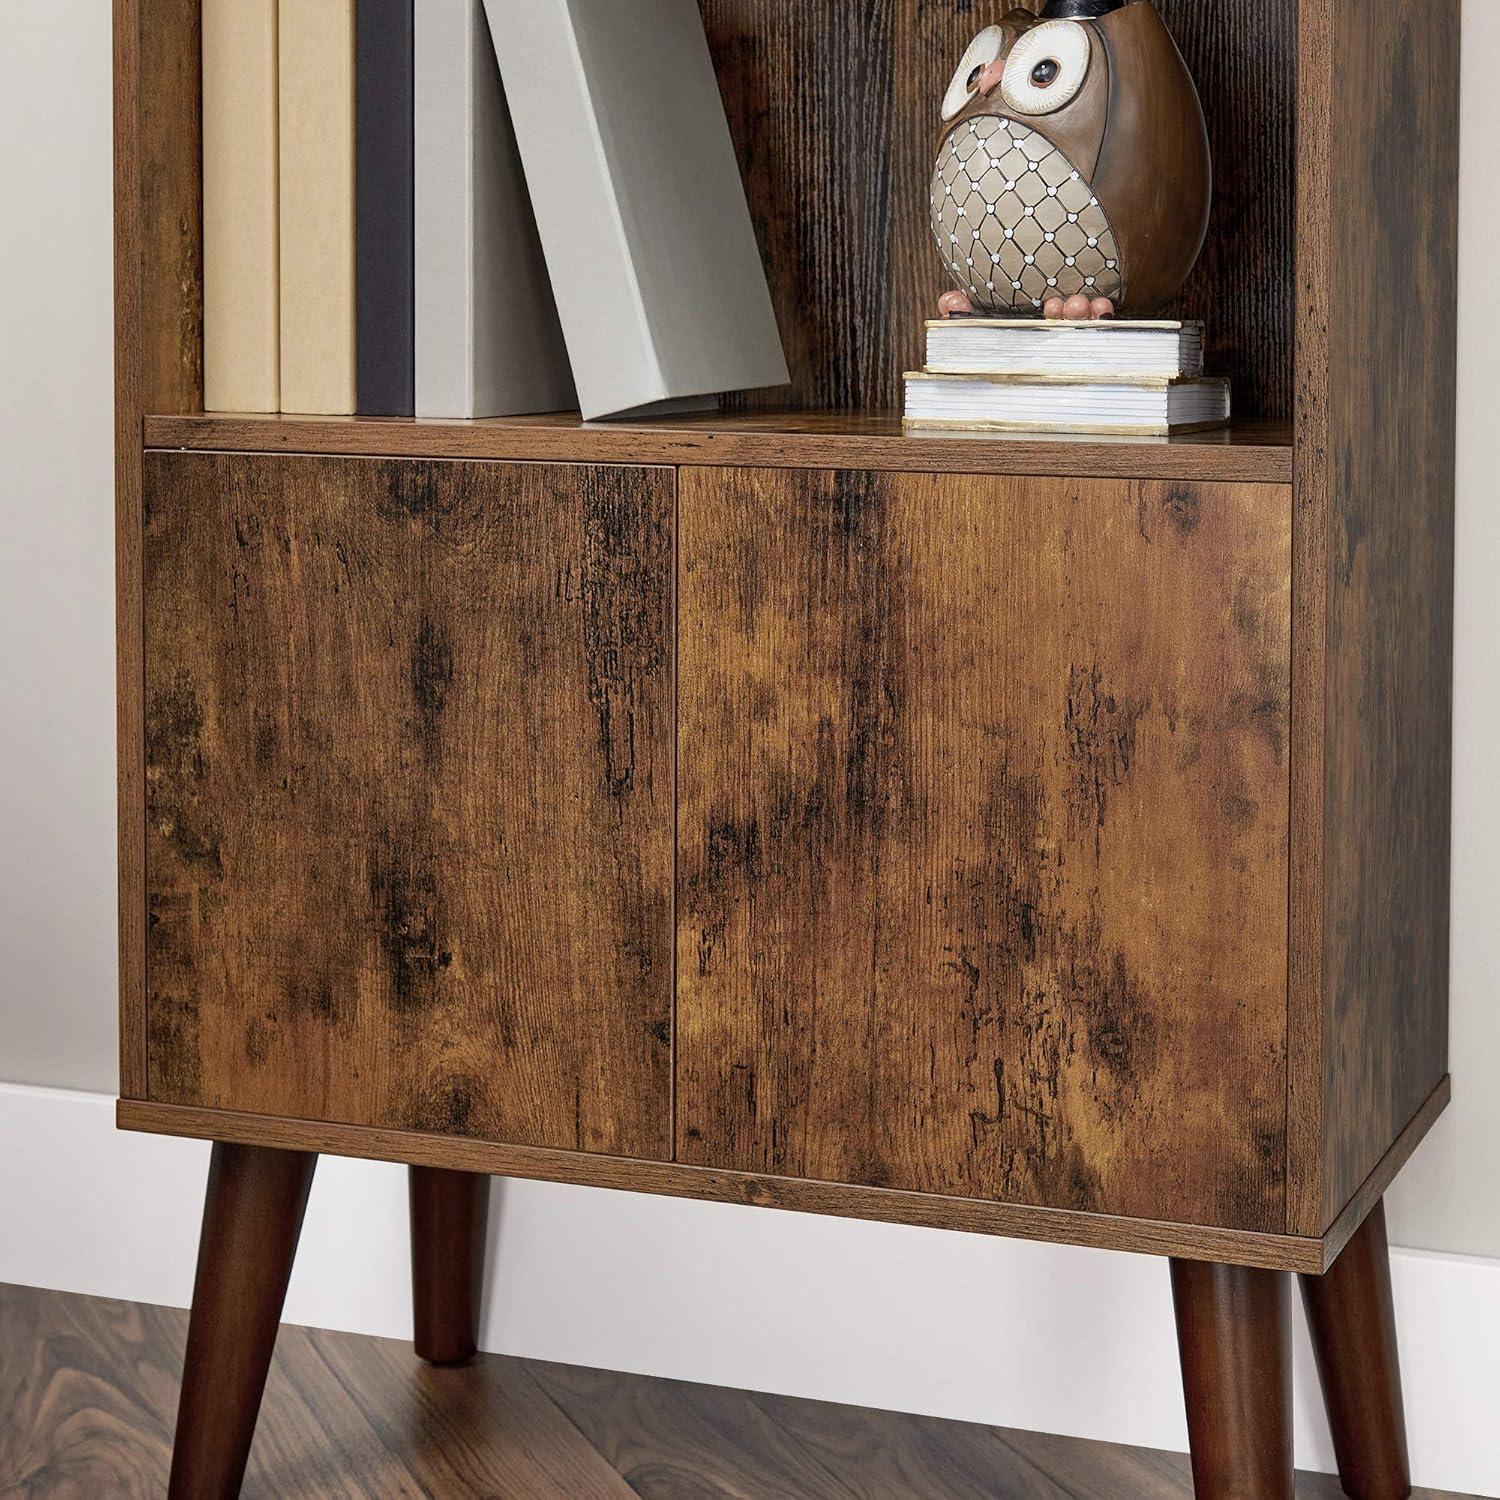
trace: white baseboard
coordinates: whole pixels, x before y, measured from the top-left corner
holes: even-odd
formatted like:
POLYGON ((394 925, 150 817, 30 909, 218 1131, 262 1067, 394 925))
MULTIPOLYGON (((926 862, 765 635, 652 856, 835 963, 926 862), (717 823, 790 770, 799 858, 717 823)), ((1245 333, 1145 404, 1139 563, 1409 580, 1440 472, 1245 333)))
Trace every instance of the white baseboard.
MULTIPOLYGON (((1165 1448, 1186 1448, 1166 1267, 1152 1258, 507 1179, 494 1190, 483 1347, 531 1357, 1165 1448)), ((208 1148, 205 1144, 116 1132, 108 1097, 0 1084, 0 1280, 179 1306, 189 1301, 208 1148)), ((1500 1494, 1500 1447, 1494 1437, 1500 1390, 1500 1262, 1397 1250, 1393 1264, 1414 1473, 1418 1484, 1473 1494, 1500 1494)), ((291 1322, 398 1337, 411 1335, 403 1170, 386 1164, 328 1158, 320 1164, 285 1313, 291 1322)), ((1309 1469, 1334 1467, 1300 1312, 1296 1351, 1298 1464, 1309 1469)))

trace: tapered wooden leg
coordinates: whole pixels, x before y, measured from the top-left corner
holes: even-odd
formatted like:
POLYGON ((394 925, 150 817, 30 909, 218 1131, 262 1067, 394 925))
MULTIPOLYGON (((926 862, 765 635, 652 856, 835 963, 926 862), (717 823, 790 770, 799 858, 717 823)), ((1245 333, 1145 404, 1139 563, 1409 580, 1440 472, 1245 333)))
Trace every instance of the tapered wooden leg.
POLYGON ((1287 1280, 1281 1273, 1174 1259, 1171 1273, 1192 1456, 1195 1493, 1199 1500, 1292 1500, 1294 1489, 1291 1397, 1290 1298, 1287 1280))
POLYGON ((409 1175, 415 1349, 428 1362, 441 1365, 463 1363, 476 1353, 484 1262, 489 1178, 481 1174, 412 1166, 409 1175))
POLYGON ((233 1500, 241 1487, 316 1162, 315 1154, 215 1143, 212 1152, 169 1487, 169 1500, 233 1500))
POLYGON ((1326 1274, 1301 1278, 1305 1308, 1334 1441, 1343 1489, 1354 1500, 1404 1500, 1411 1492, 1385 1217, 1383 1203, 1378 1204, 1326 1274))

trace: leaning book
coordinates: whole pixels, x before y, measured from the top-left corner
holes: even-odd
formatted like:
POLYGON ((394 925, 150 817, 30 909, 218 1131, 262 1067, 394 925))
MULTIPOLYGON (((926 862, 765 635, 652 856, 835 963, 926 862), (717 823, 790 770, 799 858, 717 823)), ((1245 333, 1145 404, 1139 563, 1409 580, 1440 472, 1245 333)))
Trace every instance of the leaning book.
POLYGON ((710 405, 718 392, 784 384, 789 379, 767 283, 697 0, 484 0, 584 417, 616 416, 685 401, 710 405))

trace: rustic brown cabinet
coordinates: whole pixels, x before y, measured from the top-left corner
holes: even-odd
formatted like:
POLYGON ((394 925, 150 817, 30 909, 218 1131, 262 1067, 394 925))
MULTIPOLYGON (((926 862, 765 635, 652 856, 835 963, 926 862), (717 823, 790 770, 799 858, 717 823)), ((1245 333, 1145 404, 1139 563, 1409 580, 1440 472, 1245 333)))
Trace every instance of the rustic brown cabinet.
POLYGON ((1289 486, 697 467, 682 473, 679 498, 678 1159, 704 1166, 1276 1233, 1285 1227, 1286 967, 1291 492, 1289 486))
POLYGON ((318 1152, 410 1163, 417 1348, 441 1363, 473 1352, 488 1175, 516 1175, 1155 1253, 1170 1258, 1198 1492, 1220 1500, 1291 1496, 1289 1273, 1300 1273, 1348 1493, 1377 1500, 1408 1489, 1381 1195, 1445 1104, 1458 1, 1159 0, 1201 85, 1218 169, 1214 221, 1182 308, 1208 318, 1211 364, 1234 377, 1238 420, 1230 431, 1161 442, 906 436, 888 411, 938 280, 922 226, 936 99, 977 18, 969 4, 700 0, 793 370, 792 391, 733 398, 717 416, 585 425, 572 415, 459 423, 245 416, 203 412, 197 0, 116 0, 121 992, 121 1125, 215 1141, 174 1466, 175 1496, 236 1493, 318 1152))

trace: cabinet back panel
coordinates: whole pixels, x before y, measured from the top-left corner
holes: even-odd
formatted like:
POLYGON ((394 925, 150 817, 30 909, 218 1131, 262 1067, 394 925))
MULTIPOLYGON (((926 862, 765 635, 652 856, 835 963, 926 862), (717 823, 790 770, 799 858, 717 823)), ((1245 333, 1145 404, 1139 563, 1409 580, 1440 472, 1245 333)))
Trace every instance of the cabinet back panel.
POLYGON ((647 1157, 670 1155, 672 776, 672 474, 665 470, 148 453, 145 471, 148 1093, 151 1100, 647 1157))
MULTIPOLYGON (((936 153, 941 98, 969 40, 1016 4, 933 4, 926 0, 699 0, 793 375, 793 405, 900 408, 900 373, 921 364, 921 327, 947 284, 928 229, 929 179, 936 153)), ((1216 199, 1203 258, 1171 313, 1207 319, 1211 372, 1232 377, 1239 415, 1291 418, 1296 40, 1295 0, 1157 0, 1199 86, 1214 156, 1216 199)), ((749 405, 785 404, 785 390, 747 396, 749 405)))
POLYGON ((1290 503, 1288 487, 741 470, 684 470, 680 479, 678 1023, 677 1150, 690 1163, 1243 1229, 1280 1231, 1284 1212, 1290 503))

